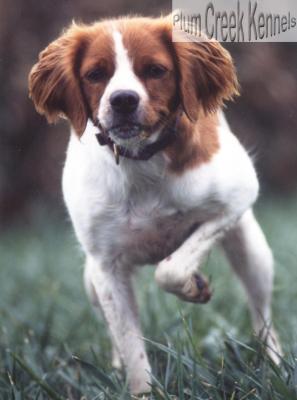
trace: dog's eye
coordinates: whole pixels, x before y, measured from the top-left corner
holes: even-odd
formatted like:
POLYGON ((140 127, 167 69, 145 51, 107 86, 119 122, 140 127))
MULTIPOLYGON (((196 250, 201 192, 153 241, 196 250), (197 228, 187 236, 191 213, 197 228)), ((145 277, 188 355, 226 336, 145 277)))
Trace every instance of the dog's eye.
POLYGON ((85 77, 88 81, 92 83, 96 83, 106 79, 107 75, 107 70, 103 67, 98 67, 88 72, 85 76, 85 77))
POLYGON ((166 73, 167 72, 167 68, 162 65, 158 64, 150 64, 145 67, 144 74, 146 78, 159 79, 163 77, 166 73))

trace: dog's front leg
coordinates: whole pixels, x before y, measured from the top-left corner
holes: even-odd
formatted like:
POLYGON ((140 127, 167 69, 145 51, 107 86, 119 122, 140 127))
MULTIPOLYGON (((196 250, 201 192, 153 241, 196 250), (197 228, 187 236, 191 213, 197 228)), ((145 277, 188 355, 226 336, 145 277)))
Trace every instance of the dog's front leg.
POLYGON ((200 266, 212 247, 236 221, 238 217, 234 215, 214 218, 214 219, 201 225, 177 250, 164 260, 159 263, 156 269, 155 274, 156 281, 163 289, 176 295, 185 301, 197 303, 205 303, 210 299, 211 293, 209 289, 207 280, 199 273, 200 266))
POLYGON ((150 391, 151 376, 150 374, 151 370, 146 353, 139 321, 138 316, 137 308, 133 292, 130 272, 118 265, 102 266, 101 262, 93 258, 89 257, 87 261, 85 278, 87 277, 89 286, 88 291, 91 289, 93 298, 93 303, 97 301, 102 310, 109 327, 113 342, 126 369, 130 390, 132 393, 137 394, 150 391))
MULTIPOLYGON (((92 274, 92 263, 87 261, 84 270, 84 283, 86 292, 89 300, 98 319, 100 319, 103 313, 100 304, 99 300, 92 282, 93 279, 92 274)), ((112 366, 117 369, 122 369, 122 361, 118 350, 113 338, 110 334, 112 345, 112 366)))

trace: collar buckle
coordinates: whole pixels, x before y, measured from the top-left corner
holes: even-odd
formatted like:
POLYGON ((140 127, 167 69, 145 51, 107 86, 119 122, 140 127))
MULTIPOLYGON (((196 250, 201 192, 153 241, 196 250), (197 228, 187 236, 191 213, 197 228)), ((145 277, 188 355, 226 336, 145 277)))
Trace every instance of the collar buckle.
POLYGON ((120 157, 120 152, 119 148, 117 144, 113 143, 113 151, 115 158, 116 164, 119 165, 120 157))

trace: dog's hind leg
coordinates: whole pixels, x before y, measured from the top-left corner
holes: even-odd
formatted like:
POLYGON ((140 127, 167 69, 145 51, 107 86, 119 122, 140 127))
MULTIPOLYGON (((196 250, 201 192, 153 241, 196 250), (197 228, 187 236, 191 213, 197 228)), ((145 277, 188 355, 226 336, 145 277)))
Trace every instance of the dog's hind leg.
POLYGON ((234 228, 228 231, 221 242, 235 272, 242 282, 247 294, 253 327, 256 333, 266 340, 267 344, 267 350, 270 356, 275 362, 279 361, 278 354, 281 354, 281 349, 271 321, 271 298, 273 286, 273 256, 262 231, 253 214, 252 210, 248 210, 241 218, 234 228))
POLYGON ((84 278, 86 288, 92 303, 97 311, 101 308, 111 334, 113 346, 113 364, 119 364, 122 360, 127 372, 127 376, 131 392, 137 394, 150 391, 151 375, 151 370, 146 353, 141 331, 136 304, 132 287, 130 272, 119 265, 112 265, 103 267, 96 259, 88 256, 84 278))

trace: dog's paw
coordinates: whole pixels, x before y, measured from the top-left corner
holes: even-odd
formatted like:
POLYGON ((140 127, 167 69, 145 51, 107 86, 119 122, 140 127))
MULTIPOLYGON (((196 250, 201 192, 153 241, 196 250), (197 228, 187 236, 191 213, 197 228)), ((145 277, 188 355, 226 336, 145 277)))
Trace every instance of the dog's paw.
POLYGON ((212 296, 212 292, 209 287, 209 283, 207 279, 203 275, 195 273, 187 280, 180 290, 175 292, 175 293, 181 300, 194 303, 199 303, 203 304, 208 302, 212 296))
POLYGON ((142 373, 140 370, 139 374, 129 378, 129 385, 130 393, 134 395, 135 396, 142 398, 147 394, 151 392, 151 375, 146 372, 145 371, 142 377, 142 373))
POLYGON ((273 327, 268 328, 268 332, 264 330, 264 335, 263 332, 260 335, 266 344, 266 353, 275 364, 278 365, 280 364, 282 359, 283 353, 278 337, 278 336, 273 327))

